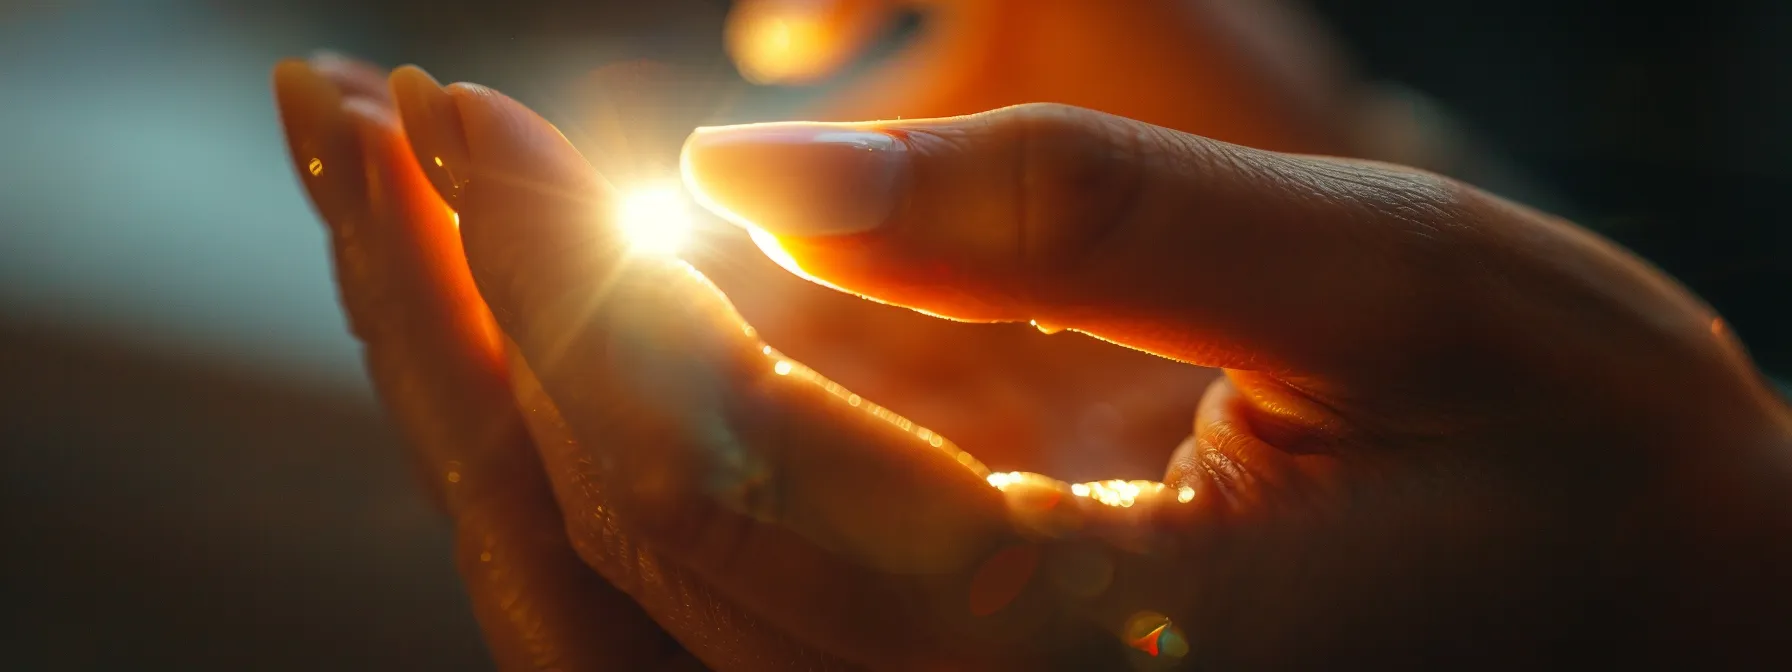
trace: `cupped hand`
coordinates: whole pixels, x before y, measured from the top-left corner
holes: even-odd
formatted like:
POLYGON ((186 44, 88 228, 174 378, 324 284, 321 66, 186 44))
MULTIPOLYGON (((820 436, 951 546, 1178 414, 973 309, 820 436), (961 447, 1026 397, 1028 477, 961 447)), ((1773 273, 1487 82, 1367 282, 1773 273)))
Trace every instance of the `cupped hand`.
POLYGON ((1744 655, 1784 623, 1754 607, 1782 601, 1788 415, 1711 312, 1644 264, 1579 229, 1443 179, 1399 168, 1261 152, 1073 108, 1035 105, 966 118, 836 126, 780 125, 702 131, 687 146, 687 172, 710 205, 767 231, 762 244, 790 268, 839 288, 961 320, 1046 322, 1185 363, 1224 367, 1161 482, 1064 483, 1034 475, 993 472, 946 440, 766 346, 703 277, 675 260, 632 253, 607 215, 617 197, 550 125, 501 95, 465 84, 400 98, 406 140, 386 110, 294 63, 281 68, 280 91, 298 165, 335 234, 345 299, 385 398, 421 448, 466 541, 462 562, 494 648, 509 667, 592 667, 616 660, 689 661, 671 640, 715 668, 1083 669, 1196 661, 1223 667, 1430 661, 1485 664, 1531 661, 1563 647, 1650 641, 1650 652, 1744 655), (423 187, 439 158, 446 205, 423 187))
POLYGON ((281 63, 274 71, 275 92, 295 168, 328 230, 341 300, 351 329, 364 347, 366 366, 390 417, 405 436, 422 482, 455 525, 455 558, 492 656, 502 670, 702 669, 701 665, 648 617, 634 598, 592 571, 575 553, 540 458, 538 441, 519 409, 501 335, 469 276, 454 213, 443 204, 417 167, 386 84, 386 72, 334 56, 281 63))

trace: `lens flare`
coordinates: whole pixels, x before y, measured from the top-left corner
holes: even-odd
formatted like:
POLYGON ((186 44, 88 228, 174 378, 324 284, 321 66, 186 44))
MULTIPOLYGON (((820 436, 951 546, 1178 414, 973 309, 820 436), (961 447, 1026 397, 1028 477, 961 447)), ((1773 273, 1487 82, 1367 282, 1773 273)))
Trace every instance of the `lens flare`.
POLYGON ((639 253, 672 256, 680 252, 689 240, 694 226, 693 217, 681 190, 676 185, 650 185, 626 191, 617 208, 616 224, 629 243, 632 251, 639 253))

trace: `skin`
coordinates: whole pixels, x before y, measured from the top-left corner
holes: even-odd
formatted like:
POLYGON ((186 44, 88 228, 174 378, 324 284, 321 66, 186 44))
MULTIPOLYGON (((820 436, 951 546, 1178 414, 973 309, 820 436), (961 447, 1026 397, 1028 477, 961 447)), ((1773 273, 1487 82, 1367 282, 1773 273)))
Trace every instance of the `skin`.
MULTIPOLYGON (((827 350, 828 333, 810 325, 745 324, 713 285, 676 262, 631 255, 602 214, 617 197, 550 125, 511 100, 473 85, 441 88, 413 69, 393 75, 333 59, 281 64, 274 79, 296 166, 331 233, 344 302, 380 392, 459 535, 458 560, 495 658, 503 669, 1087 669, 1164 663, 1237 667, 1396 665, 1510 666, 1595 650, 1650 660, 1756 661, 1784 624, 1788 465, 1792 419, 1711 310, 1634 257, 1568 224, 1436 176, 1397 167, 1258 151, 1070 107, 1023 107, 971 118, 854 126, 900 133, 917 160, 905 203, 871 235, 779 238, 803 271, 854 293, 969 321, 1046 321, 1157 355, 1153 358, 1090 339, 939 321, 798 282, 801 314, 896 315, 878 326, 926 348, 827 350), (949 442, 869 411, 871 399, 902 412, 940 394, 926 379, 837 388, 762 347, 761 337, 815 367, 872 357, 899 372, 983 364, 1002 375, 1064 353, 1046 347, 1005 359, 1015 343, 1074 343, 1067 381, 1107 378, 1106 394, 1148 371, 1227 367, 1201 396, 1142 395, 1182 414, 1180 430, 1154 446, 1167 488, 1141 490, 1130 507, 1109 506, 1043 476, 998 488, 949 442), (1163 613, 1192 645, 1185 659, 1141 658, 1125 622, 1144 610, 1163 613), (992 240, 1024 234, 1036 247, 966 245, 965 230, 992 240), (1002 338, 954 338, 994 328, 1002 338)), ((1012 416, 972 393, 956 401, 977 411, 915 418, 1002 470, 1024 469, 1031 436, 1006 432, 1061 388, 1025 379, 1012 416)), ((775 166, 817 189, 852 189, 851 175, 814 172, 765 148, 695 166, 709 197, 739 202, 715 186, 753 178, 736 164, 775 166)), ((1032 98, 1078 102, 1073 91, 1012 91, 1015 100, 936 94, 915 78, 886 80, 920 109, 957 99, 971 112, 1032 98)), ((792 208, 766 227, 795 231, 810 214, 792 208)), ((1089 458, 1119 468, 1138 458, 1121 450, 1089 458)), ((716 279, 750 294, 759 274, 716 279)), ((1157 410, 1122 416, 1149 425, 1157 410)))

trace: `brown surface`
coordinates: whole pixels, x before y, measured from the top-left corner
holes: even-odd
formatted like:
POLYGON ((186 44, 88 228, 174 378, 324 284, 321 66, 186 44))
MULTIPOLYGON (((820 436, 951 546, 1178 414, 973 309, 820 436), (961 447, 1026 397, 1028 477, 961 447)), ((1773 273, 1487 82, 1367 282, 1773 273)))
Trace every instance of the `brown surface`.
POLYGON ((1 568, 8 612, 3 669, 481 669, 488 666, 449 561, 447 529, 420 498, 390 430, 365 401, 346 394, 280 388, 248 372, 162 357, 39 328, 0 324, 0 514, 7 546, 1 568))

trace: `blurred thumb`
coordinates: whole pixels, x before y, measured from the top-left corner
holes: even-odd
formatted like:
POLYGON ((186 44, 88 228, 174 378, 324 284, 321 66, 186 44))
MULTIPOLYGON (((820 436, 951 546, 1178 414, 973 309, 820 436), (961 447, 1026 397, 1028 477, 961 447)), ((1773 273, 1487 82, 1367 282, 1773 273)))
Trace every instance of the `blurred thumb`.
POLYGON ((747 0, 735 4, 727 19, 725 41, 728 51, 744 78, 759 84, 801 84, 835 74, 861 53, 884 25, 894 18, 894 0, 747 0))

